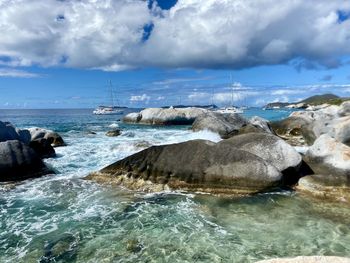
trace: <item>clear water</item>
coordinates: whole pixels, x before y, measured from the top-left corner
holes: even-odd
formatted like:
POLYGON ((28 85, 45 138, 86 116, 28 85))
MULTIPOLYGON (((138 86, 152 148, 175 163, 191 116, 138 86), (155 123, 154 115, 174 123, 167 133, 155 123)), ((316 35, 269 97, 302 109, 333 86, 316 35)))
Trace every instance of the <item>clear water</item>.
MULTIPOLYGON (((242 198, 225 198, 208 195, 174 192, 151 194, 130 191, 122 188, 99 185, 82 179, 87 174, 150 145, 171 143, 200 138, 216 141, 221 140, 217 135, 207 132, 193 133, 186 127, 152 127, 122 124, 118 120, 120 116, 92 116, 90 110, 44 110, 22 111, 0 111, 0 120, 8 120, 20 127, 38 126, 55 130, 62 134, 69 146, 56 149, 58 157, 45 160, 47 164, 57 170, 57 174, 23 182, 17 185, 0 184, 0 262, 254 262, 260 259, 304 255, 327 255, 350 256, 350 208, 347 204, 323 202, 291 192, 278 192, 242 198), (107 137, 104 132, 118 125, 124 132, 120 137, 107 137), (87 131, 95 131, 97 135, 90 135, 87 131)), ((253 109, 247 112, 247 116, 258 115, 270 119, 278 119, 286 116, 291 112, 275 111, 264 111, 253 109)))

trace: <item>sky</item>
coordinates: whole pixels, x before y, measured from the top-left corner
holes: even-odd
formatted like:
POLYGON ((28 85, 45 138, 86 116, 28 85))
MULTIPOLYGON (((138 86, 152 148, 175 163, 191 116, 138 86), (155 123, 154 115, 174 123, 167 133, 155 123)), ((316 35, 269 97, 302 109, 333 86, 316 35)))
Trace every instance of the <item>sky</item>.
POLYGON ((214 103, 220 106, 237 105, 262 106, 270 102, 297 101, 316 94, 330 93, 350 97, 350 0, 319 0, 315 1, 295 0, 205 0, 52 0, 0 0, 0 108, 93 108, 101 104, 110 104, 109 82, 112 82, 115 97, 119 105, 131 107, 151 107, 181 104, 207 104, 214 103))

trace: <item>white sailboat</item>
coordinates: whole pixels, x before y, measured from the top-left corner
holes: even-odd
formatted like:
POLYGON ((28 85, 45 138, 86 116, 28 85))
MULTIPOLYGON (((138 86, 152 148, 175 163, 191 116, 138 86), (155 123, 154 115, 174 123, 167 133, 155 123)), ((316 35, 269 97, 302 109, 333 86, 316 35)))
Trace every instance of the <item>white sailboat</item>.
POLYGON ((111 81, 110 82, 110 88, 111 102, 111 106, 98 106, 93 112, 93 114, 98 115, 113 115, 122 114, 123 112, 123 110, 119 108, 121 107, 115 106, 114 105, 114 100, 113 87, 111 81))
MULTIPOLYGON (((215 111, 223 114, 242 113, 243 113, 243 110, 234 106, 233 104, 234 98, 234 89, 232 86, 231 95, 231 106, 226 107, 222 108, 221 108, 215 111)), ((230 74, 231 84, 232 82, 232 77, 230 74)))

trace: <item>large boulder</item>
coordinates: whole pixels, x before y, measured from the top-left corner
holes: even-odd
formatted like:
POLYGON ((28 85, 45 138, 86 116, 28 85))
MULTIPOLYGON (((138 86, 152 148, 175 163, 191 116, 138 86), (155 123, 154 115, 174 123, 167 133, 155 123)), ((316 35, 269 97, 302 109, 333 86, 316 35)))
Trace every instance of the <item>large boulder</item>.
MULTIPOLYGON (((319 135, 324 134, 328 134, 332 137, 338 141, 348 145, 350 146, 350 116, 347 116, 343 117, 337 118, 327 122, 323 122, 323 125, 313 126, 316 134, 318 130, 319 135)), ((318 123, 321 122, 320 120, 318 123)))
POLYGON ((44 139, 46 138, 40 138, 42 139, 37 139, 29 142, 29 146, 42 158, 48 158, 55 157, 56 155, 54 148, 52 146, 52 138, 44 139))
POLYGON ((275 166, 280 172, 285 174, 286 176, 290 176, 289 181, 296 183, 299 178, 297 175, 299 173, 299 169, 302 163, 302 158, 300 154, 291 146, 283 140, 276 136, 271 134, 263 133, 249 133, 247 134, 239 135, 223 141, 219 142, 219 145, 225 144, 226 145, 228 144, 235 148, 249 152, 261 158, 275 166))
POLYGON ((221 138, 226 139, 238 134, 240 129, 245 126, 250 122, 240 115, 235 113, 229 114, 224 114, 216 112, 207 112, 197 117, 192 126, 192 131, 208 130, 219 134, 221 138))
POLYGON ((324 134, 319 137, 306 153, 305 160, 312 169, 314 173, 320 175, 319 180, 330 185, 343 185, 350 186, 350 147, 338 141, 327 134, 324 134))
POLYGON ((0 142, 0 182, 11 181, 16 181, 25 179, 30 178, 38 177, 53 172, 46 167, 34 150, 22 142, 15 140, 9 140, 5 142, 0 142))
POLYGON ((253 193, 267 190, 276 187, 286 185, 290 182, 271 161, 266 160, 250 152, 236 148, 230 143, 215 143, 203 140, 195 140, 177 144, 158 146, 154 146, 119 161, 101 170, 100 172, 92 174, 87 178, 103 182, 113 182, 131 187, 145 190, 145 186, 149 181, 156 185, 162 185, 174 189, 211 192, 214 193, 253 193))
POLYGON ((256 116, 255 116, 250 119, 248 124, 241 127, 239 130, 238 134, 257 133, 264 133, 275 134, 270 124, 266 119, 256 116))
POLYGON ((350 101, 346 101, 341 104, 338 112, 339 116, 350 116, 350 101))
POLYGON ((148 108, 143 110, 139 113, 131 113, 126 115, 122 120, 126 123, 134 123, 154 125, 191 125, 195 120, 198 116, 208 111, 200 108, 188 107, 190 108, 148 108))
POLYGON ((283 120, 272 122, 271 125, 272 128, 276 134, 287 141, 292 145, 297 146, 306 144, 311 145, 317 137, 310 126, 314 121, 312 118, 312 113, 307 115, 293 115, 283 120))
POLYGON ((57 133, 46 129, 35 127, 28 129, 30 133, 32 142, 33 141, 39 139, 43 139, 41 138, 52 140, 52 146, 54 147, 65 146, 66 144, 61 136, 57 133))
POLYGON ((32 139, 28 130, 22 130, 15 128, 12 124, 8 122, 4 122, 0 121, 0 142, 3 142, 9 140, 17 140, 21 141, 25 143, 30 143, 28 142, 32 139))
POLYGON ((280 258, 265 260, 259 261, 255 263, 350 263, 350 258, 331 256, 298 256, 300 257, 290 258, 280 258))

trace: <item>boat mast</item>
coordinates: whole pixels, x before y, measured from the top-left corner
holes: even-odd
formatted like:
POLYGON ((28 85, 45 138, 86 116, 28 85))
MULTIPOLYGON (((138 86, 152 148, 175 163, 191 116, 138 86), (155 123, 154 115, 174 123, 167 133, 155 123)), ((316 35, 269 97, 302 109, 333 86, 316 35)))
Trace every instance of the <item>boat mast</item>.
POLYGON ((231 105, 229 106, 233 107, 234 93, 233 93, 234 91, 233 87, 232 74, 230 74, 230 78, 231 92, 231 105))
POLYGON ((112 82, 110 79, 109 84, 110 89, 111 101, 112 104, 111 105, 112 109, 114 106, 114 100, 113 89, 112 82))

